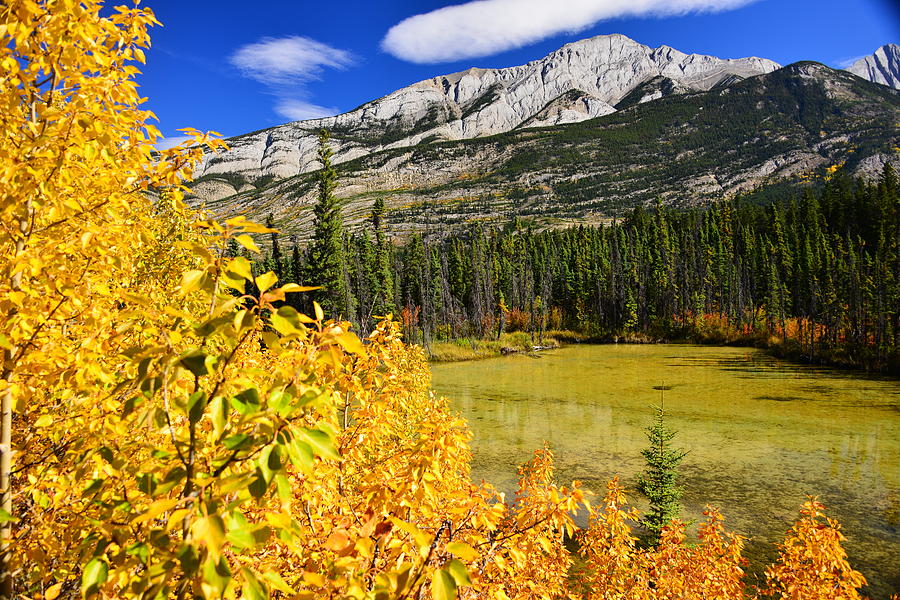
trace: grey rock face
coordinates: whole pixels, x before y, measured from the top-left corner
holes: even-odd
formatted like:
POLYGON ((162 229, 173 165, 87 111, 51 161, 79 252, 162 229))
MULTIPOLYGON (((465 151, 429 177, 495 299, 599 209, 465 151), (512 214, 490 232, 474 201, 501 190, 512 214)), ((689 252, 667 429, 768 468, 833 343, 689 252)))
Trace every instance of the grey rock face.
POLYGON ((896 44, 887 44, 880 48, 872 55, 861 58, 850 67, 848 71, 870 81, 891 87, 895 89, 900 89, 900 47, 896 44))
POLYGON ((722 59, 705 55, 685 54, 667 46, 653 49, 621 35, 606 35, 570 43, 543 58, 521 66, 502 69, 473 69, 422 81, 365 104, 353 111, 332 117, 296 122, 229 139, 230 151, 206 157, 194 175, 198 176, 238 172, 251 180, 269 175, 280 179, 317 169, 316 134, 323 128, 332 131, 336 162, 343 162, 384 149, 411 146, 425 140, 457 140, 491 135, 522 127, 536 127, 581 121, 615 112, 614 106, 639 87, 652 80, 666 82, 632 100, 629 105, 676 93, 709 90, 721 83, 775 71, 780 65, 762 58, 722 59))

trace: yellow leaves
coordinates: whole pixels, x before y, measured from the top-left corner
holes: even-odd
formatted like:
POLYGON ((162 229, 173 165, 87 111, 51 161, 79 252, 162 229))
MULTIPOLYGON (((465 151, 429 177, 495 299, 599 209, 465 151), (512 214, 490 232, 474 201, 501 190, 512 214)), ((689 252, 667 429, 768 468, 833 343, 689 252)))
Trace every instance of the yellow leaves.
POLYGON ((162 499, 154 502, 140 514, 130 522, 135 525, 148 522, 156 518, 163 513, 170 510, 176 506, 181 501, 177 498, 173 499, 162 499))
POLYGON ((245 234, 240 234, 234 238, 240 245, 249 250, 258 254, 262 252, 255 242, 249 235, 245 234))
POLYGON ((451 575, 446 571, 442 569, 434 571, 431 584, 432 596, 434 600, 456 600, 456 583, 451 575))
POLYGON ((39 428, 47 427, 53 423, 53 415, 45 414, 38 418, 34 423, 34 427, 39 428))
POLYGON ((278 279, 274 272, 270 271, 262 275, 261 275, 254 280, 260 292, 264 292, 270 288, 275 284, 278 279))
POLYGON ((60 596, 64 582, 60 582, 51 586, 45 591, 43 596, 44 600, 56 600, 60 596))
POLYGON ((339 334, 334 338, 346 351, 354 354, 363 355, 366 353, 365 348, 359 338, 353 333, 348 331, 339 334))
POLYGON ((432 536, 416 527, 415 525, 396 518, 391 518, 390 520, 396 527, 410 535, 415 542, 421 553, 426 553, 432 541, 432 536))
MULTIPOLYGON (((314 319, 281 304, 286 295, 317 288, 279 283, 271 271, 255 279, 261 298, 244 296, 244 282, 254 282, 252 265, 245 257, 225 258, 219 254, 231 239, 252 252, 261 251, 252 236, 273 231, 239 216, 220 224, 187 210, 177 190, 207 146, 216 150, 224 143, 189 129, 195 140, 183 148, 150 154, 156 130, 149 126, 124 58, 142 61, 151 14, 125 9, 105 19, 93 3, 13 1, 42 25, 11 18, 0 26, 0 64, 14 87, 0 87, 8 134, 0 138, 0 195, 17 203, 3 217, 6 231, 29 231, 29 245, 17 255, 0 257, 0 271, 21 275, 24 284, 0 297, 3 308, 19 311, 7 324, 0 345, 10 350, 35 336, 27 355, 2 389, 10 392, 37 427, 22 427, 18 502, 8 520, 27 503, 28 529, 19 529, 13 566, 28 590, 41 589, 55 573, 82 573, 82 591, 112 597, 150 591, 161 598, 178 595, 181 582, 191 582, 190 595, 265 598, 270 590, 295 597, 417 597, 456 598, 459 588, 475 583, 471 597, 563 597, 568 558, 559 533, 573 526, 566 512, 582 500, 581 492, 552 485, 552 453, 542 450, 522 473, 523 500, 516 509, 494 500, 493 490, 468 481, 468 433, 443 400, 429 394, 427 364, 420 350, 402 345, 396 324, 383 323, 364 341, 313 303, 314 319), (70 92, 36 119, 21 98, 44 98, 41 70, 52 64, 70 92), (7 53, 14 39, 23 45, 19 62, 7 53), (109 554, 86 559, 85 548, 109 554), (147 198, 167 189, 158 203, 147 198)), ((593 538, 629 559, 637 554, 627 534, 623 522, 594 524, 593 538)), ((62 594, 58 582, 44 591, 45 600, 62 594)))
POLYGON ((284 336, 301 335, 307 331, 301 320, 301 316, 296 310, 289 306, 281 306, 270 318, 270 323, 274 329, 284 336))
POLYGON ((224 522, 220 516, 216 515, 210 515, 199 519, 193 524, 191 531, 196 540, 202 543, 206 546, 210 556, 213 561, 218 561, 226 535, 224 522))
POLYGON ((328 537, 324 545, 325 548, 339 555, 342 555, 352 548, 352 543, 347 531, 342 529, 339 529, 332 532, 328 537))
POLYGON ((316 572, 304 571, 302 574, 302 580, 305 585, 317 588, 324 587, 326 584, 326 578, 320 574, 316 572))
POLYGON ((324 320, 324 313, 321 307, 318 302, 314 301, 313 303, 314 309, 315 319, 320 322, 324 320))
POLYGON ((451 542, 447 544, 445 549, 449 552, 463 559, 463 560, 471 562, 479 558, 479 553, 469 545, 463 542, 451 542))
POLYGON ((248 329, 252 329, 255 325, 256 319, 255 315, 250 311, 246 309, 241 309, 236 312, 233 319, 233 326, 238 333, 248 329))
POLYGON ((207 274, 206 270, 198 270, 186 271, 182 276, 180 288, 180 292, 182 296, 186 295, 202 288, 207 280, 207 274))
POLYGON ((322 289, 321 286, 302 286, 295 283, 287 283, 279 288, 278 291, 285 293, 296 293, 312 291, 322 289))
POLYGON ((866 581, 862 574, 852 568, 846 559, 846 553, 842 546, 843 537, 838 523, 826 517, 824 506, 811 496, 801 509, 800 519, 796 522, 781 548, 779 560, 765 571, 769 586, 768 593, 789 600, 816 597, 840 597, 850 600, 861 600, 857 589, 865 585, 866 581))
POLYGON ((248 220, 243 214, 229 219, 224 222, 226 226, 232 229, 244 231, 248 233, 270 233, 278 230, 271 229, 248 220))
POLYGON ((236 257, 225 263, 225 271, 236 275, 246 280, 251 281, 253 280, 251 265, 247 259, 243 257, 236 257))

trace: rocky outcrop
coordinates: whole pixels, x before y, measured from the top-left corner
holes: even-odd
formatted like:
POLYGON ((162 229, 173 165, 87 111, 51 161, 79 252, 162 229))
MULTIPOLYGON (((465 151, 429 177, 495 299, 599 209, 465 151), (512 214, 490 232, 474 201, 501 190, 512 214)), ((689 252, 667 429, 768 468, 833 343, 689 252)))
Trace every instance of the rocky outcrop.
MULTIPOLYGON (((469 228, 473 222, 499 227, 517 218, 535 228, 607 223, 634 207, 660 201, 677 207, 701 205, 740 193, 771 199, 771 193, 790 195, 825 174, 827 168, 842 164, 848 173, 876 178, 900 143, 900 92, 818 63, 804 62, 704 92, 671 93, 673 79, 660 75, 644 83, 616 104, 628 107, 586 122, 538 126, 609 109, 609 104, 586 91, 569 92, 551 100, 521 126, 497 136, 389 149, 338 166, 337 197, 341 200, 344 224, 350 232, 369 227, 373 202, 380 197, 386 203, 385 224, 390 237, 402 238, 417 233, 434 237, 469 228), (647 102, 661 91, 665 97, 647 102)), ((310 172, 283 180, 248 180, 233 174, 206 180, 223 186, 209 191, 222 199, 208 201, 207 207, 220 219, 242 214, 261 223, 271 214, 282 232, 303 245, 313 231, 317 173, 310 172), (230 190, 257 189, 221 197, 230 190)))
POLYGON ((250 181, 266 175, 280 179, 317 169, 316 133, 323 128, 332 131, 336 164, 386 149, 415 145, 423 141, 468 139, 506 132, 519 127, 539 127, 580 121, 608 114, 636 89, 654 81, 649 89, 628 105, 672 94, 713 89, 718 84, 770 72, 780 65, 761 58, 724 59, 680 52, 668 46, 653 49, 621 35, 604 35, 568 44, 542 59, 520 66, 502 69, 472 69, 419 82, 336 117, 297 122, 229 139, 229 152, 207 156, 195 174, 199 176, 238 172, 250 181))
POLYGON ((874 54, 862 58, 857 61, 847 70, 854 74, 870 81, 891 87, 895 89, 900 89, 900 47, 896 44, 887 44, 878 49, 874 54))

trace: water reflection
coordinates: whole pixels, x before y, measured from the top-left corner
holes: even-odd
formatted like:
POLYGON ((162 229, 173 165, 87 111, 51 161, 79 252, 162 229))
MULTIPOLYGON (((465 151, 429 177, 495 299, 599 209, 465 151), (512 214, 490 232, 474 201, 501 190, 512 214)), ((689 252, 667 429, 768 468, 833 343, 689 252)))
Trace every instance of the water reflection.
POLYGON ((747 552, 756 565, 774 555, 772 543, 783 539, 807 494, 818 494, 833 516, 843 522, 851 561, 872 583, 867 593, 880 599, 900 590, 900 559, 897 554, 900 483, 900 411, 900 385, 894 380, 785 363, 758 351, 739 348, 610 345, 569 347, 533 358, 514 356, 484 361, 433 366, 435 390, 451 399, 455 408, 468 418, 474 434, 473 476, 486 479, 508 494, 515 490, 516 467, 547 439, 557 455, 557 477, 561 482, 578 479, 601 493, 607 480, 618 473, 632 490, 643 463, 639 453, 646 441, 643 430, 653 416, 651 406, 663 399, 672 426, 679 431, 676 441, 690 452, 683 465, 685 517, 696 520, 707 502, 721 507, 731 528, 752 538, 747 552))

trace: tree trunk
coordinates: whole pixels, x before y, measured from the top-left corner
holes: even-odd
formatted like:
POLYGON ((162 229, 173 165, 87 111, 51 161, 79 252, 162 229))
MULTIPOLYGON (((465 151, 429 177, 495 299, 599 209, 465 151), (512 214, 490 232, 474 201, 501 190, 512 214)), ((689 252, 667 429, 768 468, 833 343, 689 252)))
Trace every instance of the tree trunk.
MULTIPOLYGON (((1 379, 8 384, 0 399, 0 506, 9 516, 13 516, 11 480, 12 466, 12 418, 13 398, 9 384, 13 376, 13 362, 18 351, 14 344, 11 348, 4 350, 4 366, 1 379)), ((10 567, 10 561, 12 529, 12 521, 6 521, 0 525, 0 600, 11 600, 13 596, 13 577, 10 567)), ((30 226, 33 210, 30 199, 26 202, 25 216, 18 222, 19 236, 16 242, 15 256, 19 257, 24 250, 26 240, 30 232, 30 226)), ((19 270, 10 279, 10 289, 17 292, 21 289, 23 271, 19 270)), ((7 322, 16 315, 17 309, 13 308, 7 313, 7 322)))

